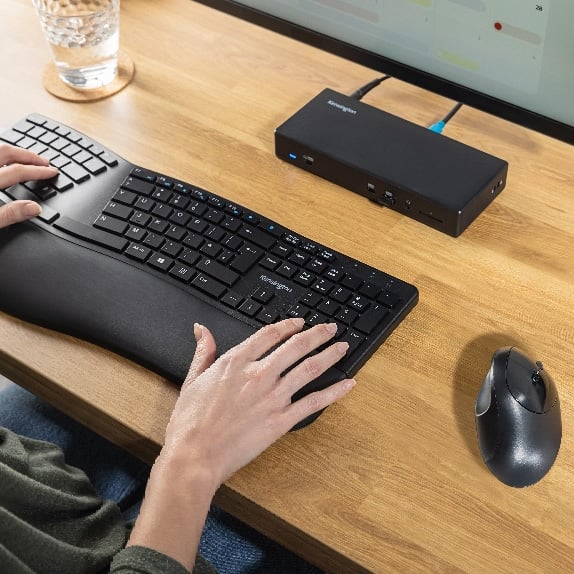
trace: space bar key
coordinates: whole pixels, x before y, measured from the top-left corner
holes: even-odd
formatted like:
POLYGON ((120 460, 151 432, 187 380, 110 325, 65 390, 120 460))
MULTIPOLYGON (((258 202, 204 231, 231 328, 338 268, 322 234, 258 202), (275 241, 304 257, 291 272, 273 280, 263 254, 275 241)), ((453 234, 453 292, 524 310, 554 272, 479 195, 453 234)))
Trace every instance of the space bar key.
POLYGON ((84 239, 90 242, 113 250, 119 252, 123 251, 127 247, 128 243, 126 239, 111 234, 81 223, 66 216, 63 216, 54 222, 53 227, 77 237, 84 239))

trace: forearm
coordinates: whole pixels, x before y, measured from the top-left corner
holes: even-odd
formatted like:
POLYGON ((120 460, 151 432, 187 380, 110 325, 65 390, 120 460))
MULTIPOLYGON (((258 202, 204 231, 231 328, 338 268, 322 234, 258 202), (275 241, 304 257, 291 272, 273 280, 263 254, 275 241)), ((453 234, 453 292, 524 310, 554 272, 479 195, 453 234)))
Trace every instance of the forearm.
POLYGON ((202 531, 216 487, 212 478, 207 471, 199 466, 191 465, 188 457, 163 452, 158 458, 152 470, 141 511, 128 542, 128 546, 144 546, 160 552, 178 561, 190 572, 193 568, 202 531))

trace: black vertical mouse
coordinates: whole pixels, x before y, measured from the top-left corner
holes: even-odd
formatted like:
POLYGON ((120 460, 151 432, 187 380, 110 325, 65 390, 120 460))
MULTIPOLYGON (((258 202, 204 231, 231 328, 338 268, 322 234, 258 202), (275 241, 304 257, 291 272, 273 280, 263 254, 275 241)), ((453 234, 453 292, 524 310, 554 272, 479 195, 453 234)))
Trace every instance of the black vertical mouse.
POLYGON ((475 406, 475 417, 479 446, 483 460, 494 475, 505 484, 515 487, 529 486, 537 482, 549 471, 557 456, 561 443, 562 429, 560 407, 557 389, 551 377, 540 362, 535 362, 528 358, 524 352, 514 346, 498 349, 493 356, 490 369, 480 389, 475 406))

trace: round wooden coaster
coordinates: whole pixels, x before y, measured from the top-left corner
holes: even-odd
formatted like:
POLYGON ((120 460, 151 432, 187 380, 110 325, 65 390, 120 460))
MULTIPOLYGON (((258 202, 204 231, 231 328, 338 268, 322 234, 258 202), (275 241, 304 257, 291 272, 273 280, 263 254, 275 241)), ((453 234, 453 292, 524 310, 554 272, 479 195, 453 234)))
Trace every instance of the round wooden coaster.
POLYGON ((76 89, 64 83, 60 78, 53 61, 46 65, 43 75, 43 84, 45 89, 54 96, 67 101, 80 102, 90 102, 102 99, 110 96, 120 91, 130 83, 134 76, 135 72, 135 67, 133 62, 128 55, 120 51, 118 62, 118 72, 115 79, 109 84, 101 88, 89 89, 76 89))

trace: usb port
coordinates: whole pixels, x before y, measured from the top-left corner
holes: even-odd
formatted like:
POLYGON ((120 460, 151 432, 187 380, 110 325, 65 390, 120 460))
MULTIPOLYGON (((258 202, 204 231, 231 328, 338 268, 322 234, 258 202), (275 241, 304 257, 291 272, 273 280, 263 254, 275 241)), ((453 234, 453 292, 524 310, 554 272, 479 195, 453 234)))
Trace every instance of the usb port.
POLYGON ((379 198, 380 203, 381 203, 385 205, 393 205, 395 202, 395 198, 393 192, 389 190, 385 190, 384 194, 379 198))
POLYGON ((302 155, 303 159, 307 165, 311 166, 314 162, 314 158, 312 156, 308 155, 302 155))

